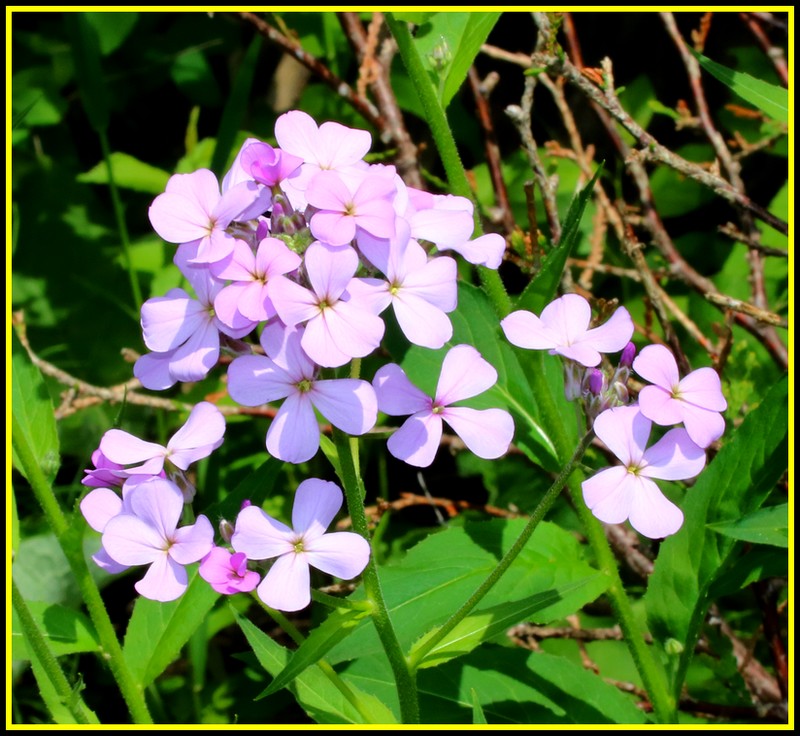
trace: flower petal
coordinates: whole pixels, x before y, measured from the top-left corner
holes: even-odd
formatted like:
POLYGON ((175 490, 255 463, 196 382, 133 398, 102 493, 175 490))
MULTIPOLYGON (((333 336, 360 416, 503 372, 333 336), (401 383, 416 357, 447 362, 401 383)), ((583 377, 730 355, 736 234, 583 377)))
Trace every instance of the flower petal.
POLYGON ((642 459, 641 475, 648 477, 666 480, 687 480, 696 476, 702 471, 706 463, 706 455, 703 449, 692 441, 687 431, 683 428, 676 428, 669 431, 657 442, 646 450, 642 459))
POLYGON ((217 407, 208 402, 200 402, 192 410, 184 425, 172 436, 167 445, 171 462, 185 471, 191 463, 208 456, 211 452, 222 444, 226 426, 224 417, 217 407))
POLYGON ((163 602, 171 601, 178 598, 185 592, 188 582, 188 578, 185 568, 176 562, 165 553, 154 560, 143 578, 134 585, 138 593, 148 599, 163 602))
POLYGON ((417 467, 427 467, 432 463, 438 449, 442 434, 442 418, 428 411, 416 414, 408 418, 401 427, 390 436, 387 445, 387 450, 395 457, 417 467))
POLYGON ((659 539, 673 534, 679 530, 683 522, 684 516, 680 509, 668 499, 664 495, 655 483, 645 478, 640 478, 641 484, 636 494, 633 495, 629 519, 632 527, 648 538, 659 539))
POLYGON ((109 521, 122 512, 122 499, 118 494, 107 488, 96 488, 85 496, 80 503, 80 509, 82 514, 90 527, 95 531, 102 532, 109 521))
POLYGON ((331 379, 327 380, 315 381, 308 395, 312 403, 321 414, 332 424, 348 434, 355 435, 362 435, 374 426, 377 418, 377 400, 373 386, 364 380, 352 379, 331 379))
POLYGON ((426 394, 410 382, 403 369, 398 364, 388 364, 379 368, 374 377, 373 382, 378 402, 378 407, 381 412, 391 416, 403 416, 431 410, 432 401, 426 394))
POLYGON ((486 459, 494 459, 503 455, 507 452, 514 434, 514 423, 510 414, 502 409, 493 408, 482 410, 478 410, 465 407, 448 407, 440 414, 476 456, 486 459))
POLYGON ((310 571, 308 563, 303 554, 298 554, 293 551, 280 557, 275 561, 257 590, 260 599, 269 607, 283 611, 298 611, 308 606, 311 600, 310 593, 310 571))
POLYGON ((231 539, 231 544, 235 551, 245 553, 248 559, 255 560, 265 560, 294 551, 294 541, 297 537, 292 530, 284 524, 274 519, 257 506, 248 506, 240 511, 235 522, 235 530, 231 539))
POLYGON ((626 466, 638 465, 646 448, 652 426, 650 421, 639 410, 638 406, 622 406, 609 409, 601 413, 595 420, 593 426, 595 433, 606 445, 611 452, 626 466))
POLYGON ((213 547, 214 529, 206 516, 199 515, 194 525, 178 528, 173 536, 173 543, 169 550, 170 556, 178 563, 184 565, 198 561, 205 557, 213 547))
POLYGON ((663 345, 653 344, 643 348, 635 358, 632 365, 634 370, 643 378, 649 382, 666 390, 671 393, 678 387, 680 380, 677 363, 671 351, 663 345))
POLYGON ((367 565, 371 551, 369 543, 361 535, 351 532, 336 532, 324 535, 305 546, 307 560, 310 565, 326 573, 348 581, 360 574, 367 565))
POLYGON ((307 461, 315 455, 319 447, 320 433, 318 422, 309 395, 296 392, 288 396, 270 425, 266 438, 266 447, 270 454, 281 460, 295 464, 307 461))
POLYGON ((435 396, 435 403, 446 406, 460 400, 473 397, 489 389, 496 383, 498 376, 494 367, 485 360, 475 348, 469 345, 457 345, 450 349, 444 358, 435 396))
POLYGON ((292 523, 294 531, 298 536, 303 536, 303 544, 304 548, 309 541, 314 540, 323 535, 343 504, 343 494, 339 486, 335 483, 315 478, 308 478, 298 486, 295 496, 292 514, 292 523))

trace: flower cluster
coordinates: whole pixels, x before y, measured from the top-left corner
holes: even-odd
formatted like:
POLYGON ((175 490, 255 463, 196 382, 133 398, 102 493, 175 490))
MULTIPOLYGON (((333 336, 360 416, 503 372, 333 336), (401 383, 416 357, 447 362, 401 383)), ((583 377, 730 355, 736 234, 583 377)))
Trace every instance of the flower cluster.
MULTIPOLYGON (((491 388, 498 373, 470 346, 459 344, 446 353, 436 394, 432 399, 411 384, 397 364, 381 367, 372 380, 338 377, 335 370, 377 351, 386 332, 382 315, 389 307, 409 343, 436 351, 454 336, 449 316, 457 304, 457 263, 446 251, 453 251, 473 263, 497 269, 505 251, 504 238, 493 233, 473 239, 473 204, 462 196, 434 195, 406 186, 393 167, 366 163, 372 136, 330 121, 319 126, 306 114, 295 110, 279 117, 274 130, 278 146, 248 138, 221 182, 209 169, 174 175, 149 209, 150 223, 164 240, 177 246, 173 260, 189 286, 146 300, 141 311, 143 338, 148 350, 134 365, 134 374, 148 390, 161 390, 205 378, 226 351, 232 358, 227 373, 227 389, 232 400, 248 408, 281 401, 266 434, 266 451, 283 462, 302 463, 314 457, 321 443, 317 413, 345 434, 362 435, 375 427, 379 413, 411 416, 388 440, 390 453, 414 466, 430 466, 441 441, 443 419, 479 457, 494 458, 507 452, 515 429, 510 415, 502 409, 477 410, 457 404, 491 388)), ((81 507, 89 525, 104 535, 96 561, 112 572, 143 563, 151 566, 136 590, 156 600, 172 600, 186 589, 185 564, 201 560, 200 576, 222 594, 255 591, 268 606, 295 611, 309 603, 309 565, 347 580, 360 574, 369 559, 369 542, 354 533, 324 533, 342 504, 342 491, 332 483, 310 478, 297 488, 291 529, 249 504, 241 510, 222 546, 215 545, 209 521, 201 515, 193 525, 179 526, 183 505, 191 503, 196 491, 183 471, 221 444, 225 424, 220 411, 203 401, 165 448, 117 429, 105 433, 84 483, 93 487, 81 507)))
POLYGON ((631 342, 633 323, 626 309, 620 308, 602 325, 590 329, 591 307, 583 297, 569 293, 546 306, 540 317, 520 310, 506 317, 501 324, 510 343, 524 348, 546 349, 565 358, 566 394, 569 399, 582 398, 594 432, 621 464, 598 472, 582 484, 584 499, 588 507, 597 518, 606 523, 617 523, 628 520, 637 531, 650 538, 661 538, 677 532, 683 523, 683 514, 677 506, 667 499, 653 480, 689 480, 701 472, 706 462, 705 449, 723 434, 725 423, 721 413, 727 408, 718 375, 712 368, 700 368, 681 379, 675 358, 664 345, 648 345, 634 358, 635 350, 631 342), (631 368, 650 384, 639 392, 638 403, 631 404, 627 383, 631 368), (622 355, 618 364, 608 375, 597 368, 603 354, 620 351, 622 355), (685 425, 669 429, 654 445, 647 447, 653 423, 663 426, 685 425))

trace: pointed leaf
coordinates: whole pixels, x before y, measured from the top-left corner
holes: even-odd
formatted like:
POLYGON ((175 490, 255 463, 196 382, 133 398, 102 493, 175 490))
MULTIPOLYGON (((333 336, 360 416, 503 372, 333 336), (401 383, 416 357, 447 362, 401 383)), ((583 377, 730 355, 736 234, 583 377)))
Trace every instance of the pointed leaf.
POLYGON ((788 548, 788 503, 767 508, 763 508, 742 518, 730 521, 709 524, 709 528, 725 536, 735 539, 754 543, 771 545, 788 548))

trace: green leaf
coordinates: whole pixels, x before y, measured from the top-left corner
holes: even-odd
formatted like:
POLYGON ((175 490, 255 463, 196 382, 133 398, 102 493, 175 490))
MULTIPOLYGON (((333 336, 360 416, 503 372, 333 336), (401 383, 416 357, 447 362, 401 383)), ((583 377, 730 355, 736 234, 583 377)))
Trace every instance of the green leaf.
MULTIPOLYGON (((511 627, 522 621, 536 620, 544 610, 548 611, 547 618, 560 618, 559 609, 563 610, 563 616, 569 615, 601 595, 608 587, 608 580, 597 573, 564 586, 554 588, 517 602, 500 604, 491 607, 478 609, 463 620, 440 642, 427 654, 420 664, 420 668, 433 667, 470 652, 482 643, 503 634, 511 627)), ((435 627, 416 642, 409 653, 410 658, 435 634, 439 627, 435 627)))
MULTIPOLYGON (((38 601, 28 601, 27 606, 55 656, 78 653, 99 651, 99 643, 91 621, 83 614, 65 606, 38 601)), ((12 655, 13 660, 26 660, 30 658, 16 612, 13 610, 11 635, 12 655)))
POLYGON ((486 725, 487 721, 485 715, 481 706, 478 694, 476 690, 472 688, 470 693, 472 698, 473 716, 472 724, 486 725))
MULTIPOLYGON (((24 437, 40 468, 49 482, 53 481, 60 465, 58 436, 52 401, 46 385, 38 368, 34 365, 15 333, 11 337, 12 347, 11 390, 12 412, 24 437)), ((13 451, 14 466, 24 474, 21 464, 13 451)))
POLYGON ((501 14, 500 12, 439 12, 434 14, 419 27, 415 36, 415 44, 426 67, 438 82, 440 100, 443 110, 447 107, 467 76, 469 69, 485 41, 501 14), (434 59, 441 59, 439 67, 434 59))
POLYGON ((685 671, 710 600, 709 591, 734 550, 736 539, 716 533, 709 525, 749 515, 760 507, 786 469, 788 461, 788 383, 785 376, 769 392, 760 404, 752 410, 688 492, 682 504, 685 520, 682 530, 662 542, 645 597, 649 626, 655 638, 663 644, 672 638, 683 645, 681 672, 685 671))
POLYGON ((75 74, 83 106, 92 127, 98 133, 107 130, 110 114, 108 102, 109 96, 103 75, 98 36, 95 30, 88 20, 85 13, 65 13, 63 17, 68 31, 75 70, 75 74))
POLYGON ((709 528, 725 536, 739 540, 788 548, 788 504, 763 508, 742 518, 729 521, 709 524, 709 528))
MULTIPOLYGON (((495 520, 480 522, 467 522, 464 527, 450 528, 430 536, 413 547, 400 562, 380 568, 380 575, 385 597, 401 647, 408 652, 418 639, 442 624, 476 590, 516 539, 525 523, 525 519, 495 520)), ((554 594, 549 603, 543 598, 538 599, 542 604, 530 618, 536 622, 545 623, 575 612, 602 592, 604 585, 586 581, 598 572, 583 559, 581 546, 571 534, 548 522, 541 522, 523 551, 482 602, 488 608, 524 601, 523 608, 528 605, 530 597, 554 594), (573 583, 577 589, 568 592, 573 583)), ((381 656, 382 648, 372 625, 361 625, 356 632, 331 650, 327 658, 333 663, 360 657, 381 656)), ((362 591, 355 591, 354 600, 362 591)))
POLYGON ((311 631, 308 637, 292 655, 288 665, 281 671, 264 691, 259 695, 257 699, 271 694, 285 687, 310 666, 322 659, 333 646, 342 641, 353 632, 355 628, 368 613, 366 610, 339 609, 329 615, 324 622, 311 631))
POLYGON ((182 648, 209 613, 219 596, 197 573, 191 575, 187 590, 178 600, 164 603, 141 597, 137 600, 126 631, 123 652, 133 674, 144 688, 153 682, 179 654, 182 648))
POLYGON ((697 59, 703 69, 711 74, 743 99, 774 119, 784 123, 788 123, 788 92, 786 88, 763 81, 748 74, 731 69, 709 59, 696 51, 690 49, 697 59))
POLYGON ((136 25, 139 16, 139 12, 88 12, 84 14, 87 22, 93 27, 97 35, 101 54, 105 56, 120 47, 136 25))
MULTIPOLYGON (((318 664, 308 668, 292 681, 289 688, 300 705, 317 724, 337 724, 360 723, 388 724, 398 722, 391 711, 373 695, 362 692, 351 683, 347 683, 351 693, 357 698, 360 708, 370 717, 366 720, 362 714, 320 669, 318 664)), ((272 676, 276 676, 287 667, 292 653, 278 644, 243 616, 234 610, 235 617, 260 665, 272 676)))
POLYGON ((555 296, 568 259, 580 239, 580 225, 583 214, 602 169, 600 166, 592 179, 573 199, 563 223, 560 241, 546 256, 540 269, 517 300, 516 308, 530 311, 537 315, 555 296))
POLYGON ((208 107, 218 106, 221 96, 212 68, 202 50, 192 49, 178 55, 173 62, 170 70, 170 74, 175 84, 192 102, 208 107))
MULTIPOLYGON (((168 172, 145 163, 125 153, 117 152, 110 155, 114 183, 119 187, 156 195, 164 192, 168 180, 170 176, 168 172)), ((90 170, 77 176, 76 180, 83 183, 102 184, 106 185, 110 183, 108 167, 105 161, 101 161, 90 170)))

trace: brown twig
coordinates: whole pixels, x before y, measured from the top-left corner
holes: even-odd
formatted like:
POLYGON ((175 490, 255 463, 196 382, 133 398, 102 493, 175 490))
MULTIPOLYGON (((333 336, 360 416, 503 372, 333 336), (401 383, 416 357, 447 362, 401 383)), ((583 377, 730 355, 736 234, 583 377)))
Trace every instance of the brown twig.
POLYGON ((239 16, 244 20, 254 26, 257 32, 295 58, 359 112, 364 118, 382 132, 387 130, 387 124, 383 116, 375 105, 367 99, 360 95, 315 57, 306 51, 297 43, 279 31, 262 18, 254 13, 248 12, 240 12, 239 16))
POLYGON ((779 77, 783 85, 788 87, 788 83, 789 77, 788 68, 783 49, 773 44, 769 39, 760 24, 758 14, 754 13, 741 12, 740 16, 772 62, 779 77))
POLYGON ((338 14, 341 25, 360 60, 364 83, 371 88, 381 115, 381 135, 385 142, 393 142, 398 151, 395 161, 398 171, 406 183, 417 189, 423 188, 422 177, 419 170, 417 146, 413 142, 405 125, 404 119, 391 86, 389 75, 390 63, 390 51, 393 51, 393 40, 387 36, 384 42, 384 55, 381 59, 375 56, 381 30, 384 26, 382 13, 375 12, 368 31, 365 30, 356 12, 342 12, 338 14))

